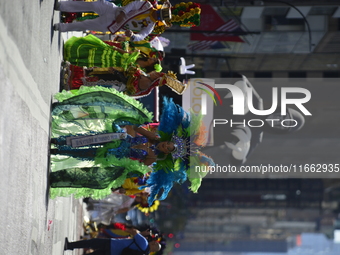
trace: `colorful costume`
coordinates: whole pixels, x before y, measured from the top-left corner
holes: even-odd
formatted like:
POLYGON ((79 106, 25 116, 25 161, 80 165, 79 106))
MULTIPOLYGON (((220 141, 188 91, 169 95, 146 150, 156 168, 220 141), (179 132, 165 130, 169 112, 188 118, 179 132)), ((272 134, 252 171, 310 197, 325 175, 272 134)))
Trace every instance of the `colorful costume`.
POLYGON ((200 24, 200 15, 201 11, 200 6, 198 3, 190 2, 182 2, 178 4, 177 4, 171 8, 172 15, 171 22, 174 25, 178 25, 184 27, 190 27, 199 26, 200 24))
POLYGON ((129 47, 131 47, 131 49, 139 50, 142 53, 150 57, 158 58, 161 62, 163 60, 163 56, 161 56, 158 50, 153 47, 149 41, 141 40, 143 41, 139 41, 135 42, 131 41, 129 43, 129 47))
MULTIPOLYGON (((81 85, 90 86, 98 85, 113 88, 119 91, 125 91, 128 78, 134 77, 147 76, 138 65, 139 59, 143 60, 146 53, 141 53, 137 52, 137 49, 147 52, 148 56, 153 57, 158 59, 162 59, 158 51, 151 47, 150 43, 143 41, 143 43, 132 43, 127 41, 119 43, 114 43, 108 41, 104 42, 91 34, 85 37, 72 37, 65 43, 64 50, 64 60, 66 61, 67 87, 69 89, 78 89, 81 85), (116 50, 115 47, 119 48, 132 53, 125 53, 123 54, 116 50), (94 70, 90 71, 81 67, 96 67, 94 70), (103 69, 98 69, 99 66, 103 69)), ((154 69, 160 72, 162 68, 159 64, 154 65, 154 69)), ((129 96, 133 94, 129 93, 132 83, 127 88, 129 96)))
POLYGON ((136 194, 144 191, 144 189, 140 190, 139 187, 142 185, 138 183, 140 178, 134 177, 133 178, 129 178, 125 180, 124 184, 122 186, 125 190, 125 194, 129 196, 130 195, 134 195, 136 194))
POLYGON ((163 33, 166 27, 171 26, 171 24, 178 25, 185 27, 198 26, 200 23, 200 14, 201 10, 199 4, 191 2, 186 3, 182 2, 171 7, 171 15, 166 20, 162 18, 163 14, 157 14, 158 20, 155 19, 153 13, 162 11, 156 1, 136 1, 132 0, 122 1, 123 8, 114 4, 99 0, 99 1, 83 3, 83 2, 72 3, 72 1, 64 2, 60 3, 60 11, 73 13, 84 12, 96 12, 100 17, 86 16, 84 21, 65 24, 61 23, 57 24, 58 28, 61 32, 72 31, 82 31, 89 30, 105 32, 109 31, 114 34, 119 31, 125 31, 129 29, 139 33, 132 36, 131 40, 136 41, 144 40, 149 34, 150 37, 157 36, 163 33), (124 12, 126 17, 122 22, 118 23, 115 20, 120 11, 124 12))
MULTIPOLYGON (((187 2, 189 3, 182 2, 171 7, 171 15, 170 20, 167 20, 166 24, 163 22, 156 22, 155 25, 150 33, 148 38, 151 39, 164 33, 166 28, 172 25, 178 25, 184 27, 190 27, 199 26, 200 22, 200 15, 201 11, 199 3, 187 2)), ((123 1, 122 5, 128 5, 135 1, 133 0, 126 0, 128 1, 123 1)), ((161 8, 157 5, 157 1, 148 1, 152 3, 155 9, 161 8)), ((129 28, 134 31, 133 27, 129 28)))
MULTIPOLYGON (((52 170, 57 172, 51 173, 51 191, 52 197, 59 195, 66 196, 74 193, 78 197, 83 196, 97 198, 101 198, 110 193, 111 188, 121 187, 126 178, 131 177, 131 173, 143 175, 151 169, 137 161, 144 159, 148 152, 140 148, 133 148, 132 138, 121 139, 118 125, 139 124, 151 119, 151 115, 127 98, 115 91, 99 87, 82 87, 76 96, 66 92, 58 94, 56 97, 61 103, 54 106, 52 113, 52 136, 59 139, 58 143, 59 155, 52 158, 52 170), (117 135, 117 131, 119 138, 112 142, 110 134, 117 135), (132 157, 139 160, 129 159, 132 157)), ((160 190, 165 189, 160 199, 165 199, 174 182, 182 182, 188 178, 191 183, 191 190, 196 193, 202 178, 208 172, 196 173, 192 170, 197 166, 214 164, 210 158, 198 151, 204 143, 204 133, 201 127, 201 116, 187 114, 182 108, 176 105, 171 101, 165 100, 159 128, 160 141, 171 141, 176 149, 170 154, 166 154, 156 149, 156 144, 149 146, 147 150, 152 149, 158 160, 153 165, 153 172, 145 185, 151 188, 151 193, 147 204, 152 205, 160 190)), ((137 143, 144 143, 143 137, 135 139, 137 143)))
POLYGON ((134 41, 138 41, 142 40, 151 33, 155 25, 158 21, 154 19, 153 15, 156 10, 155 10, 150 2, 146 1, 134 1, 123 7, 122 7, 126 17, 123 21, 119 23, 114 20, 108 27, 109 31, 113 34, 119 31, 126 30, 138 31, 138 34, 134 34, 131 40, 134 41))
MULTIPOLYGON (((55 104, 52 111, 52 137, 65 142, 65 145, 61 146, 60 150, 78 151, 77 146, 71 138, 67 146, 67 137, 80 139, 80 144, 84 148, 88 148, 89 154, 84 156, 83 159, 89 159, 90 154, 93 149, 97 149, 96 136, 92 135, 102 135, 98 141, 102 141, 105 135, 111 140, 110 136, 113 132, 119 134, 120 131, 118 125, 137 125, 152 121, 152 114, 148 112, 135 100, 113 90, 100 87, 86 87, 77 91, 77 96, 66 92, 55 95, 59 102, 55 104), (85 146, 83 137, 89 143, 85 146)), ((53 171, 50 176, 51 186, 51 197, 62 196, 67 196, 74 193, 78 197, 91 197, 100 199, 111 193, 111 188, 116 188, 121 186, 124 182, 126 178, 133 176, 132 174, 143 175, 151 170, 137 160, 130 159, 129 151, 125 150, 126 140, 117 139, 102 151, 105 155, 105 150, 110 150, 110 154, 105 158, 97 157, 98 162, 91 160, 84 161, 72 157, 60 155, 52 156, 51 162, 53 171)))
MULTIPOLYGON (((110 41, 102 41, 105 43, 111 46, 117 47, 123 50, 128 51, 134 51, 139 50, 140 54, 139 59, 145 58, 145 57, 158 59, 160 61, 164 60, 163 59, 163 53, 161 52, 157 49, 152 46, 150 42, 145 40, 133 42, 134 41, 128 41, 120 42, 114 41, 108 40, 110 41)), ((162 69, 160 65, 158 67, 157 64, 153 68, 159 73, 162 69)), ((141 68, 144 69, 142 70, 147 72, 146 69, 141 68)))
POLYGON ((158 128, 158 132, 162 141, 166 141, 171 140, 176 146, 176 150, 167 156, 164 160, 158 161, 153 165, 153 170, 144 187, 150 187, 150 195, 148 200, 149 206, 153 203, 155 199, 162 200, 166 198, 174 183, 182 183, 188 179, 191 183, 190 190, 196 193, 200 186, 202 179, 208 172, 195 172, 195 166, 211 166, 215 164, 210 157, 199 151, 206 142, 204 127, 202 125, 202 116, 186 113, 181 107, 177 105, 171 100, 164 98, 163 112, 160 119, 160 124, 158 128), (157 195, 163 190, 162 196, 157 195))
POLYGON ((65 82, 67 90, 71 90, 78 89, 82 86, 101 86, 114 89, 120 92, 124 92, 126 90, 126 86, 128 79, 125 77, 124 72, 120 72, 112 68, 93 68, 91 72, 89 69, 74 65, 67 64, 65 71, 65 82))
MULTIPOLYGON (((78 89, 82 86, 86 86, 90 87, 99 85, 108 88, 115 89, 120 92, 123 92, 127 95, 134 97, 143 97, 149 95, 153 89, 157 86, 161 86, 165 84, 169 78, 164 73, 157 79, 153 81, 149 80, 147 81, 151 84, 145 89, 141 89, 140 84, 141 78, 149 79, 149 76, 139 68, 134 66, 130 66, 125 72, 122 68, 94 68, 90 71, 87 72, 87 69, 73 65, 69 65, 66 70, 67 76, 67 85, 69 89, 78 89)), ((75 91, 72 93, 77 94, 77 92, 75 91)), ((184 90, 186 86, 182 86, 184 90)))
POLYGON ((91 19, 79 22, 67 23, 61 23, 57 24, 59 32, 76 31, 82 31, 91 30, 104 32, 109 31, 107 27, 111 24, 113 20, 115 20, 121 10, 121 8, 112 3, 102 0, 93 2, 73 1, 64 1, 60 2, 59 10, 63 12, 75 13, 82 12, 95 12, 100 16, 93 19, 91 19))
POLYGON ((112 47, 93 35, 88 35, 84 37, 76 37, 74 36, 67 40, 64 46, 64 60, 69 62, 74 65, 78 66, 97 67, 122 67, 125 71, 129 65, 135 63, 138 58, 139 54, 137 51, 132 53, 125 53, 123 54, 119 52, 112 47))
POLYGON ((169 71, 168 73, 161 73, 161 76, 153 81, 149 80, 149 75, 144 72, 139 68, 131 66, 125 71, 120 68, 95 68, 87 73, 85 68, 69 65, 66 70, 68 77, 67 82, 69 89, 77 89, 81 86, 94 86, 99 85, 101 86, 115 89, 128 95, 134 97, 143 97, 149 95, 155 87, 165 85, 169 87, 178 94, 182 94, 188 86, 184 84, 177 80, 176 75, 169 71), (141 79, 147 79, 150 85, 145 89, 141 89, 140 86, 141 79))
MULTIPOLYGON (((149 39, 164 33, 166 26, 177 25, 184 27, 192 27, 200 25, 200 17, 201 9, 199 3, 189 2, 181 2, 171 7, 171 15, 170 20, 167 20, 167 24, 161 23, 156 23, 152 31, 149 35, 149 39)), ((121 5, 125 7, 136 0, 123 0, 121 5)), ((157 1, 147 0, 155 7, 153 8, 158 9, 157 1)), ((131 30, 135 31, 133 28, 131 30)))
POLYGON ((56 24, 56 29, 62 32, 73 31, 82 31, 89 30, 105 32, 109 31, 113 34, 117 32, 133 28, 138 30, 140 32, 134 35, 131 39, 135 41, 139 41, 142 40, 151 33, 157 21, 152 17, 155 11, 153 7, 149 2, 139 1, 133 2, 123 7, 119 7, 112 3, 101 0, 93 2, 71 1, 66 1, 60 2, 60 6, 59 10, 65 12, 94 12, 99 15, 98 18, 85 20, 85 21, 69 23, 62 23, 56 24), (124 12, 125 16, 124 20, 118 24, 116 21, 117 16, 122 12, 124 12))

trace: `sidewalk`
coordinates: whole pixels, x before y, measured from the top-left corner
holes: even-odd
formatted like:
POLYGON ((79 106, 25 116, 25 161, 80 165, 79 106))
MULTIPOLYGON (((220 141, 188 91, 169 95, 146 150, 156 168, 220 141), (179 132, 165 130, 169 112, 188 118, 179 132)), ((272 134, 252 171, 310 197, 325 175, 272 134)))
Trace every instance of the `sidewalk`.
POLYGON ((81 37, 85 36, 86 34, 82 32, 73 31, 71 32, 60 32, 61 36, 62 40, 63 38, 63 43, 65 43, 68 39, 72 37, 72 36, 81 37))
POLYGON ((50 223, 53 237, 52 255, 58 255, 62 254, 69 255, 73 254, 74 255, 83 254, 79 251, 63 251, 65 237, 68 237, 70 241, 79 240, 81 235, 83 237, 83 208, 81 199, 74 199, 71 197, 63 198, 65 197, 59 197, 53 200, 55 208, 54 214, 52 219, 48 216, 48 219, 50 223))
MULTIPOLYGON (((71 241, 75 241, 80 240, 80 237, 84 235, 83 223, 84 221, 84 216, 87 213, 83 203, 82 199, 75 199, 72 197, 59 197, 53 200, 54 204, 54 212, 50 212, 48 216, 48 221, 50 224, 50 228, 53 236, 52 255, 82 255, 84 250, 79 249, 72 251, 63 251, 65 236, 71 241)), ((63 50, 64 44, 67 40, 73 36, 80 37, 86 35, 82 32, 67 32, 65 33, 60 33, 60 43, 59 54, 60 62, 64 61, 63 60, 63 50)))

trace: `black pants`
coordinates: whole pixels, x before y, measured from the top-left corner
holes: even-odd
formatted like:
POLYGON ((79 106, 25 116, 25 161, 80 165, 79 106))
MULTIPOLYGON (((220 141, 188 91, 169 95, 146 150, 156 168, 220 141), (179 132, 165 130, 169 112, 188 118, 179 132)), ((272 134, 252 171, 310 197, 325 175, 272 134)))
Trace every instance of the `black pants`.
POLYGON ((93 255, 111 255, 111 239, 102 239, 94 238, 96 239, 83 240, 69 243, 68 246, 69 249, 86 248, 90 248, 96 250, 93 252, 88 254, 93 255))
POLYGON ((97 152, 97 148, 88 148, 86 149, 61 149, 63 150, 55 149, 51 149, 51 154, 57 154, 62 155, 71 156, 75 158, 88 159, 92 160, 94 159, 97 152))

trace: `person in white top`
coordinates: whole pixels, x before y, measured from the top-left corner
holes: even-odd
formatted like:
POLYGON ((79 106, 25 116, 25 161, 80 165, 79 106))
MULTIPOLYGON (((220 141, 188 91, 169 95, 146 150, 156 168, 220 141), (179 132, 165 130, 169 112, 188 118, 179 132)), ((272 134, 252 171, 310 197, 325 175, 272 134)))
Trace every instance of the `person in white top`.
POLYGON ((67 23, 60 23, 54 24, 54 30, 59 30, 60 32, 75 31, 82 31, 89 30, 105 32, 109 31, 113 34, 119 31, 124 31, 127 36, 131 37, 131 40, 136 41, 142 40, 151 33, 155 26, 155 22, 160 22, 167 26, 167 21, 171 20, 171 14, 170 5, 167 1, 163 6, 162 9, 155 9, 151 3, 147 1, 134 1, 123 7, 119 7, 112 3, 103 0, 99 0, 94 2, 72 1, 65 1, 59 2, 55 5, 55 9, 64 12, 96 12, 100 17, 79 22, 67 23), (138 33, 133 33, 132 31, 138 31, 138 33))

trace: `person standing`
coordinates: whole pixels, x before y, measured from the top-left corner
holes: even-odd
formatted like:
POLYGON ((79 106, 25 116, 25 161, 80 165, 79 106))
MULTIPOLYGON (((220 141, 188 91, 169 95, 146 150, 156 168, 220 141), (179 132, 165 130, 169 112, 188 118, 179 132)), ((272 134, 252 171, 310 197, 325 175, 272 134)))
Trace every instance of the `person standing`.
POLYGON ((70 250, 86 248, 90 248, 96 251, 88 254, 95 255, 103 254, 108 255, 120 255, 125 248, 142 252, 146 254, 153 252, 156 252, 160 250, 160 244, 155 241, 148 242, 146 238, 141 235, 138 230, 132 228, 128 230, 133 237, 133 239, 126 239, 128 238, 121 239, 117 239, 113 238, 109 239, 94 239, 84 240, 73 242, 69 242, 67 237, 65 239, 65 243, 64 250, 70 250))
POLYGON ((60 23, 54 24, 54 30, 59 30, 60 32, 75 31, 80 31, 91 30, 105 32, 109 31, 113 34, 119 31, 125 31, 125 34, 130 37, 132 41, 138 41, 142 40, 151 33, 155 26, 156 22, 166 24, 166 20, 171 20, 171 11, 169 7, 157 10, 153 6, 149 1, 134 1, 123 7, 119 7, 112 3, 103 0, 99 0, 94 2, 72 1, 68 1, 58 2, 55 6, 55 10, 66 12, 96 12, 100 17, 79 22, 67 23, 60 23), (131 29, 133 27, 138 33, 133 33, 131 29))

